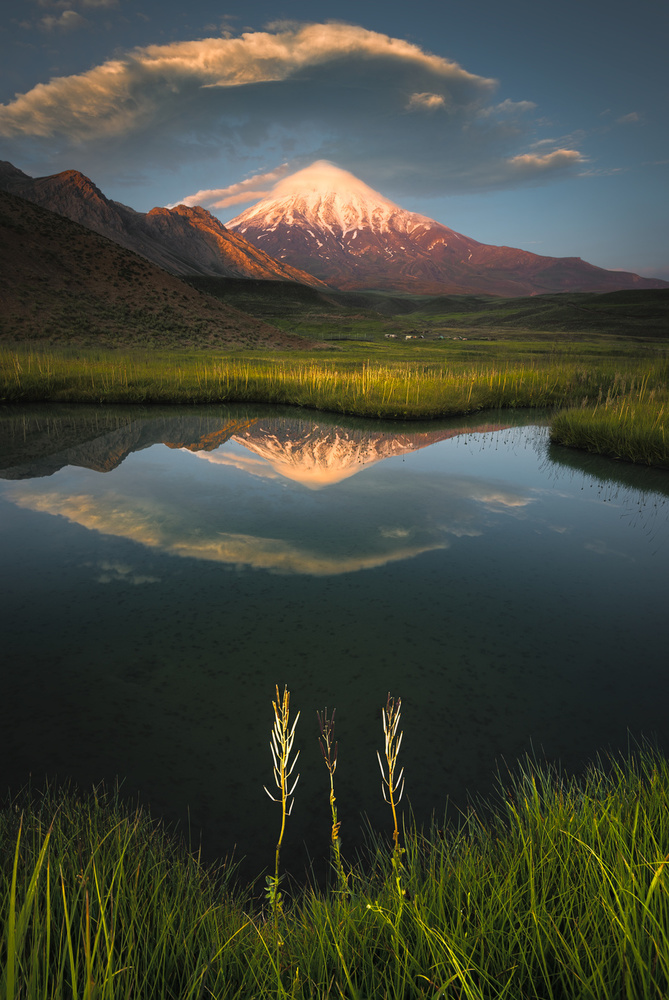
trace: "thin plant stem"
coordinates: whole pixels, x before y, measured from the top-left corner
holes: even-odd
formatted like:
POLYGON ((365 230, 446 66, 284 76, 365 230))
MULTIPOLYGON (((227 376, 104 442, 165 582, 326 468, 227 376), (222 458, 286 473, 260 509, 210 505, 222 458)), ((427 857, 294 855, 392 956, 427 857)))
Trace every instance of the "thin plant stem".
POLYGON ((265 786, 265 790, 270 799, 281 804, 281 825, 275 853, 275 868, 274 877, 267 880, 268 890, 267 894, 278 931, 278 913, 281 908, 281 897, 278 891, 280 855, 287 817, 291 814, 294 802, 293 795, 300 777, 299 772, 291 784, 292 773, 299 757, 299 750, 291 760, 291 756, 296 727, 300 713, 298 712, 291 726, 290 721, 290 693, 286 686, 281 696, 277 684, 276 689, 276 699, 273 703, 274 719, 270 742, 270 747, 273 763, 274 780, 278 790, 278 797, 273 796, 265 786))
POLYGON ((341 856, 341 841, 339 836, 341 825, 338 817, 334 787, 334 774, 337 766, 338 744, 334 738, 335 716, 335 708, 329 718, 326 707, 323 713, 317 712, 317 716, 321 735, 319 741, 322 755, 329 774, 330 786, 330 794, 329 798, 332 818, 331 839, 331 848, 340 891, 344 892, 348 891, 348 883, 341 856))

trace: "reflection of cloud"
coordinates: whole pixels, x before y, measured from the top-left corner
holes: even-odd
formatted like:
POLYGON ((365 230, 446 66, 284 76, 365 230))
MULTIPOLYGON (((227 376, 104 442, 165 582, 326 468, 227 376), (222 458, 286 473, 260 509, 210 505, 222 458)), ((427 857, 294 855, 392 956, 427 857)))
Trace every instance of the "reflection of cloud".
POLYGON ((262 478, 276 479, 279 474, 265 461, 261 459, 221 450, 209 453, 205 452, 193 452, 188 449, 188 453, 213 465, 217 466, 234 468, 262 478))
POLYGON ((300 551, 296 546, 279 539, 265 538, 239 534, 221 534, 218 539, 193 540, 182 543, 175 543, 169 550, 179 555, 263 569, 278 573, 290 574, 295 573, 317 576, 340 574, 375 568, 414 557, 426 552, 449 547, 446 541, 434 545, 407 547, 388 552, 361 556, 331 556, 311 551, 300 551))
MULTIPOLYGON (((335 575, 380 567, 389 563, 415 557, 425 552, 448 548, 448 541, 441 539, 430 544, 407 546, 359 555, 321 553, 281 539, 212 530, 208 536, 187 517, 146 502, 130 507, 130 501, 108 496, 98 498, 88 495, 36 494, 25 492, 12 497, 19 506, 64 517, 69 521, 104 534, 128 539, 169 554, 265 570, 280 574, 335 575)), ((113 572, 124 575, 117 567, 113 572)), ((108 582, 119 577, 110 575, 108 582)))
MULTIPOLYGON (((92 531, 130 540, 163 553, 276 572, 321 575, 348 573, 381 566, 449 546, 449 539, 477 536, 501 516, 524 508, 533 501, 504 484, 431 472, 420 462, 413 474, 400 473, 400 466, 382 465, 381 459, 406 454, 462 431, 455 429, 415 433, 372 433, 313 425, 310 421, 291 424, 289 432, 280 420, 270 420, 231 437, 225 445, 207 453, 180 449, 173 455, 180 474, 166 483, 148 470, 132 477, 129 493, 122 492, 127 477, 114 473, 115 488, 84 475, 84 491, 64 484, 82 482, 81 473, 64 474, 58 483, 18 483, 5 487, 4 495, 22 507, 63 517, 92 531), (370 465, 376 470, 341 490, 311 493, 326 483, 337 482, 370 465), (199 490, 200 475, 191 483, 191 455, 218 470, 205 476, 206 489, 199 490), (310 490, 284 490, 280 475, 303 483, 310 490), (267 488, 248 490, 246 474, 264 479, 267 488)), ((124 562, 97 565, 99 583, 156 583, 124 562)))
POLYGON ((515 494, 499 491, 493 492, 486 492, 478 494, 474 498, 480 502, 495 507, 500 506, 508 508, 515 508, 524 507, 534 502, 532 498, 520 496, 515 494))
POLYGON ((103 584, 115 582, 120 582, 135 585, 160 582, 160 578, 135 573, 132 567, 125 564, 102 561, 97 564, 97 568, 103 572, 96 578, 96 582, 103 584))
POLYGON ((595 540, 591 542, 585 543, 584 548, 588 551, 592 552, 597 555, 608 557, 609 556, 628 560, 635 561, 633 557, 622 551, 611 548, 607 543, 602 540, 595 540))
POLYGON ((447 533, 459 538, 464 537, 477 537, 484 533, 480 530, 471 526, 451 525, 449 526, 441 525, 442 530, 447 533))

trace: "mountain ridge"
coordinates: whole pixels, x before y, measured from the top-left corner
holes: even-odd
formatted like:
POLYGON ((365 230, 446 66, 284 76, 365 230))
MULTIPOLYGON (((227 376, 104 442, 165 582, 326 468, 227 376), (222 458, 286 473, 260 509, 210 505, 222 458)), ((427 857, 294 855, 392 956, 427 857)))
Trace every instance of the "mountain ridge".
POLYGON ((0 161, 0 189, 16 195, 66 217, 144 257, 170 273, 180 276, 201 275, 231 277, 244 277, 297 282, 323 288, 323 282, 309 274, 282 262, 277 262, 260 248, 250 244, 240 234, 228 231, 221 222, 204 208, 179 205, 172 209, 157 207, 146 213, 138 212, 122 203, 107 198, 92 180, 76 169, 33 179, 7 161, 0 161))
POLYGON ((271 194, 226 223, 228 229, 235 231, 279 260, 305 268, 330 285, 343 290, 370 289, 391 290, 421 294, 485 294, 511 297, 565 291, 603 292, 629 288, 668 288, 669 284, 658 279, 646 279, 631 272, 607 271, 576 257, 552 258, 509 247, 483 244, 423 215, 406 211, 350 174, 322 160, 280 182, 271 194))
POLYGON ((34 342, 65 343, 69 345, 153 347, 261 347, 266 349, 320 346, 285 332, 195 288, 136 253, 62 215, 43 208, 30 201, 0 190, 0 341, 16 343, 34 342))

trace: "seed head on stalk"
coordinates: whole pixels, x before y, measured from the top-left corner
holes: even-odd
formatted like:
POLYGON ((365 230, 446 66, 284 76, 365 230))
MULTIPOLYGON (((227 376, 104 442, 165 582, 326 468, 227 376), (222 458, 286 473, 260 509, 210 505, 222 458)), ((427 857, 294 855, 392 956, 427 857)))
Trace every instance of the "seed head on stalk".
POLYGON ((403 732, 397 735, 401 713, 401 698, 394 699, 388 692, 386 707, 382 711, 383 726, 385 741, 384 751, 386 772, 381 756, 377 750, 377 756, 382 776, 382 793, 385 801, 391 806, 394 824, 393 840, 395 855, 399 850, 399 831, 397 813, 397 807, 401 800, 404 789, 404 767, 396 774, 397 762, 403 736, 403 732))
POLYGON ((268 897, 275 915, 280 907, 280 896, 278 892, 280 851, 286 824, 286 817, 291 813, 294 802, 293 795, 300 777, 299 772, 291 785, 291 776, 299 756, 299 752, 290 760, 299 712, 290 726, 290 693, 285 685, 282 697, 276 685, 276 699, 273 703, 274 722, 271 734, 270 746, 273 762, 274 779, 279 793, 276 797, 263 785, 265 791, 272 801, 280 802, 282 810, 281 827, 276 847, 274 879, 268 877, 268 897))

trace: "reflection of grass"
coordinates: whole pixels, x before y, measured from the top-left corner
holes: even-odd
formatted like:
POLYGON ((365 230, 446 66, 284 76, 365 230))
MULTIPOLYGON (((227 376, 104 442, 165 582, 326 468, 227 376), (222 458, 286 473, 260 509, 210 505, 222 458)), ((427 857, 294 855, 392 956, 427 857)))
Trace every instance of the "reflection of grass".
POLYGON ((580 782, 527 763, 507 784, 497 808, 468 811, 457 828, 405 829, 402 863, 403 893, 397 894, 391 846, 378 839, 349 875, 349 892, 303 888, 283 907, 280 952, 272 949, 272 918, 253 905, 250 893, 232 886, 230 869, 207 870, 140 811, 126 809, 115 797, 96 794, 85 800, 52 791, 25 799, 0 813, 0 926, 4 971, 3 997, 13 977, 13 997, 151 998, 248 997, 337 998, 574 998, 581 1000, 644 1000, 669 994, 669 763, 646 751, 639 760, 595 765, 580 782))

